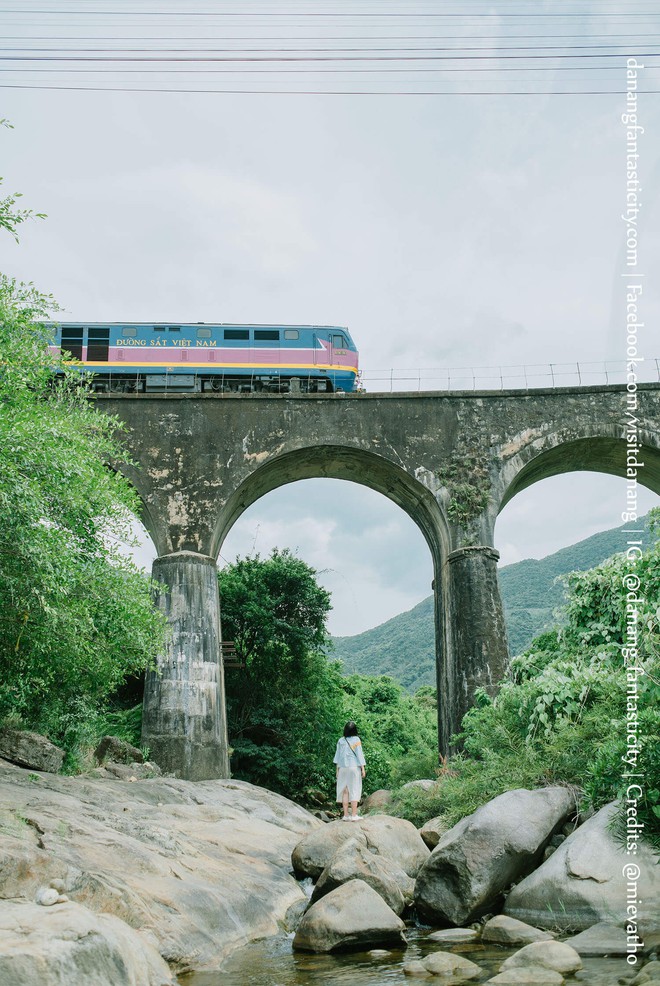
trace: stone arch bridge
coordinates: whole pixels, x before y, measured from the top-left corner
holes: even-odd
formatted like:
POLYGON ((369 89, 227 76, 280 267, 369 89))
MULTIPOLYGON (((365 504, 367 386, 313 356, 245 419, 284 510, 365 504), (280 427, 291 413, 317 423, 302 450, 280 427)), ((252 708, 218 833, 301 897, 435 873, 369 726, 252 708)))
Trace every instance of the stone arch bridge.
MULTIPOLYGON (((145 693, 143 740, 162 769, 191 780, 229 776, 216 562, 224 537, 240 514, 259 497, 282 485, 305 478, 329 477, 356 481, 382 493, 406 511, 423 532, 433 558, 440 750, 444 752, 479 686, 494 692, 507 664, 507 646, 493 538, 497 513, 514 495, 538 480, 568 471, 589 470, 626 476, 627 393, 624 386, 497 392, 275 396, 247 395, 98 395, 98 406, 127 425, 126 444, 134 466, 119 466, 142 496, 143 521, 159 551, 152 573, 163 585, 160 602, 171 624, 170 640, 157 673, 149 673, 145 693)), ((660 384, 640 385, 634 419, 642 445, 638 481, 660 494, 660 384)))

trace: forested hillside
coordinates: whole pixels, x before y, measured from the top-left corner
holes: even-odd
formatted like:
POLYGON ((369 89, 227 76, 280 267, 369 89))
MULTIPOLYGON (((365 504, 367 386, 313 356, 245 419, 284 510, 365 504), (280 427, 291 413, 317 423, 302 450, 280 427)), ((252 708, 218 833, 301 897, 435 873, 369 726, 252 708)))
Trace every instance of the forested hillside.
MULTIPOLYGON (((542 559, 529 559, 501 568, 499 575, 512 656, 521 653, 537 634, 553 623, 553 611, 563 602, 564 592, 562 584, 555 581, 557 577, 572 571, 585 571, 625 548, 627 536, 623 526, 597 534, 542 559)), ((435 654, 433 608, 433 597, 429 596, 412 609, 395 617, 383 624, 356 636, 334 638, 333 656, 344 662, 345 672, 374 675, 389 674, 412 691, 425 684, 435 684, 435 654)), ((646 532, 641 538, 648 544, 648 521, 643 517, 639 525, 646 532)))

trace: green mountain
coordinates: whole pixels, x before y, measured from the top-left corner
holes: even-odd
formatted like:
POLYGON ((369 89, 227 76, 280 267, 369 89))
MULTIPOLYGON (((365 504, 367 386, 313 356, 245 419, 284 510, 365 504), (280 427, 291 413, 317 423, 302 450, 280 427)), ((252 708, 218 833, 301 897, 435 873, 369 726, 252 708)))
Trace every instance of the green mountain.
MULTIPOLYGON (((529 559, 500 568, 499 577, 511 653, 515 655, 522 652, 539 632, 556 622, 552 614, 563 602, 563 588, 556 578, 572 571, 588 570, 626 547, 627 537, 624 526, 596 534, 540 560, 529 559)), ((435 685, 435 653, 433 597, 429 596, 413 608, 372 629, 354 636, 333 638, 334 649, 331 656, 342 660, 346 672, 373 675, 387 674, 398 680, 411 692, 426 684, 435 685)), ((648 518, 641 518, 638 526, 644 529, 643 541, 648 544, 648 518)))

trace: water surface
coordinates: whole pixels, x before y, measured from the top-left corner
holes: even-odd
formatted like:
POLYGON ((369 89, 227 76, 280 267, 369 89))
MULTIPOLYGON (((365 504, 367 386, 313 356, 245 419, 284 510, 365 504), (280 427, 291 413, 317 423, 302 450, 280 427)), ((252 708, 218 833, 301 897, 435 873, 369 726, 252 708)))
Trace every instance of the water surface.
MULTIPOLYGON (((182 986, 328 986, 333 983, 339 986, 411 986, 416 983, 433 983, 441 980, 409 978, 403 974, 404 962, 422 958, 439 949, 438 942, 426 941, 431 929, 408 928, 406 932, 408 947, 335 954, 315 954, 292 952, 292 935, 266 939, 238 950, 223 965, 220 971, 191 974, 180 979, 182 986)), ((586 986, 614 986, 621 978, 630 979, 640 971, 641 963, 631 969, 623 958, 609 959, 584 959, 584 967, 576 977, 568 977, 565 983, 586 986)), ((503 960, 518 949, 470 943, 445 949, 460 954, 482 966, 484 973, 475 983, 483 983, 498 972, 503 960)))

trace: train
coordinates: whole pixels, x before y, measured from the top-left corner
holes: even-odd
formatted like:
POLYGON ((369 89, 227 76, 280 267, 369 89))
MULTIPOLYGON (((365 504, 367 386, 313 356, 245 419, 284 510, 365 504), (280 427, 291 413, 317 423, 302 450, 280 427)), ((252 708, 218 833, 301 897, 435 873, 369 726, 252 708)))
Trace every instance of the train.
POLYGON ((347 328, 338 326, 183 323, 100 322, 50 323, 53 342, 51 348, 54 355, 67 354, 71 365, 93 373, 92 387, 97 392, 122 393, 184 392, 201 393, 348 393, 357 389, 359 354, 347 328))

